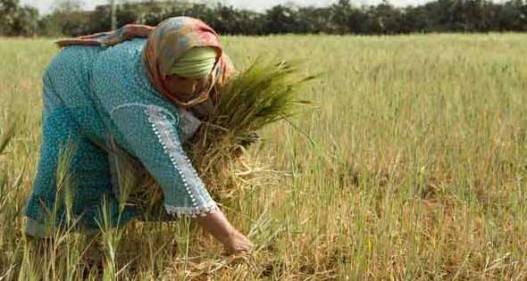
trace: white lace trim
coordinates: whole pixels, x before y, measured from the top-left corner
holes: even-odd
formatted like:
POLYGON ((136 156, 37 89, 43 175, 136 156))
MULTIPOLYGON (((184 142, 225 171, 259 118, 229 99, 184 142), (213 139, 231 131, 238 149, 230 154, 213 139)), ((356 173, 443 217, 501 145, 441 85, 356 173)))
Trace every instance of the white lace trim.
POLYGON ((155 111, 164 113, 177 123, 177 120, 169 111, 164 108, 157 106, 149 104, 140 103, 136 102, 131 102, 133 103, 126 103, 116 106, 110 111, 110 115, 113 116, 114 112, 119 110, 124 109, 131 107, 141 107, 145 109, 146 112, 149 108, 155 109, 155 111))
POLYGON ((184 216, 190 216, 194 218, 198 216, 202 216, 203 217, 212 212, 219 209, 216 203, 212 201, 211 203, 205 206, 199 207, 176 207, 171 205, 165 204, 165 208, 168 214, 178 217, 178 218, 184 216))
MULTIPOLYGON (((211 205, 211 201, 214 203, 210 198, 205 198, 197 191, 195 186, 190 185, 189 182, 204 188, 204 184, 199 177, 190 160, 184 152, 180 144, 174 139, 177 138, 177 132, 175 132, 173 124, 171 124, 169 119, 163 113, 163 109, 156 106, 148 106, 145 110, 148 116, 148 120, 151 122, 154 133, 156 134, 165 152, 169 157, 175 169, 181 177, 184 186, 191 199, 192 205, 189 209, 204 208, 199 206, 206 206, 211 205)), ((172 207, 176 209, 181 207, 172 207)))
POLYGON ((182 133, 182 141, 183 143, 190 139, 193 136, 200 126, 202 122, 197 118, 190 112, 186 110, 179 108, 178 111, 179 111, 180 121, 180 126, 182 133))

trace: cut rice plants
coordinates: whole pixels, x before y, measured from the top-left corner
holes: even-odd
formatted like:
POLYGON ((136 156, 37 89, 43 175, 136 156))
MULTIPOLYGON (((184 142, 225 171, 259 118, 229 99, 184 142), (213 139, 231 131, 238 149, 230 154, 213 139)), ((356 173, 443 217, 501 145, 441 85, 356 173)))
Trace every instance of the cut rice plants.
MULTIPOLYGON (((250 144, 258 140, 257 131, 270 124, 290 117, 301 110, 301 106, 310 102, 299 99, 298 94, 303 91, 305 84, 316 77, 301 73, 299 63, 291 62, 256 59, 249 67, 237 74, 221 88, 219 98, 213 108, 191 140, 185 145, 185 149, 198 173, 210 192, 217 198, 227 197, 233 194, 242 182, 237 178, 237 174, 233 172, 240 163, 245 167, 252 165, 248 159, 242 159, 244 152, 250 144)), ((126 162, 119 165, 120 175, 126 175, 126 181, 133 183, 124 185, 135 191, 122 191, 124 202, 130 197, 131 203, 148 208, 148 214, 161 206, 162 192, 153 179, 144 172, 138 163, 131 164, 132 159, 121 151, 116 159, 120 162, 126 162), (130 180, 131 175, 145 179, 144 181, 130 180)))

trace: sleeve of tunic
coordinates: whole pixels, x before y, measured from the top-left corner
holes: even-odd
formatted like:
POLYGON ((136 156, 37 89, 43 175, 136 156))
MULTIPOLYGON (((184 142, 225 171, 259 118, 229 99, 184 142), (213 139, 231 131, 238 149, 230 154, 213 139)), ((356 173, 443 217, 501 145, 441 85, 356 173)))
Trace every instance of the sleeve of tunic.
POLYGON ((216 209, 217 205, 211 197, 183 149, 182 143, 188 136, 184 115, 179 112, 177 108, 164 99, 149 85, 141 59, 141 51, 144 41, 134 40, 118 45, 102 52, 99 58, 93 66, 91 87, 94 104, 105 122, 108 132, 118 145, 140 161, 161 187, 163 191, 165 208, 170 215, 203 215, 216 209))
POLYGON ((139 104, 124 104, 113 109, 110 114, 118 134, 122 137, 129 152, 139 159, 149 172, 156 180, 163 190, 165 207, 168 213, 176 216, 187 215, 194 216, 207 213, 217 208, 216 204, 212 199, 182 147, 178 132, 179 118, 160 106, 139 104))

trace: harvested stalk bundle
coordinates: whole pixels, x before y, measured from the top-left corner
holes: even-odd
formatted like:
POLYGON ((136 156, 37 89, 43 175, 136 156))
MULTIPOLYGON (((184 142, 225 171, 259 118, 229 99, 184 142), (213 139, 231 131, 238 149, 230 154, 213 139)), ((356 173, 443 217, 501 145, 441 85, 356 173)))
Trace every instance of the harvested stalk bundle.
MULTIPOLYGON (((206 185, 208 190, 217 198, 228 196, 241 185, 232 169, 239 164, 241 155, 249 144, 257 140, 256 131, 267 125, 291 116, 298 112, 300 105, 308 102, 299 99, 298 95, 306 83, 315 77, 302 74, 297 64, 281 61, 280 62, 257 59, 254 63, 231 79, 220 91, 220 97, 209 114, 185 149, 198 173, 206 185)), ((125 191, 130 199, 140 205, 152 207, 162 205, 162 191, 153 180, 149 179, 146 183, 128 179, 132 186, 133 191, 129 192, 125 191)), ((137 166, 134 172, 119 172, 128 176, 135 175, 143 178, 144 173, 138 172, 137 166)), ((132 164, 120 165, 125 168, 132 168, 132 164)))

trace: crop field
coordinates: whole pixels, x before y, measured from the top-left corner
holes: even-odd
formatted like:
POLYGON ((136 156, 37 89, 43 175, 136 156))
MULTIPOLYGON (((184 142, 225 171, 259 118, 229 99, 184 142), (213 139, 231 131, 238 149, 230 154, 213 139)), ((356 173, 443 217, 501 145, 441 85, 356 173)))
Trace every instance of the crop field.
POLYGON ((258 167, 261 176, 247 179, 243 187, 220 202, 228 218, 257 245, 251 255, 243 257, 222 256, 222 246, 185 218, 171 223, 132 222, 121 229, 105 229, 95 238, 75 232, 57 233, 54 242, 39 243, 24 236, 23 210, 35 174, 41 138, 41 76, 47 64, 57 50, 50 39, 0 39, 0 280, 527 280, 527 46, 527 34, 434 34, 385 37, 308 35, 304 36, 223 37, 225 49, 239 69, 260 55, 300 61, 306 73, 320 75, 302 92, 302 98, 313 101, 292 119, 269 126, 260 132, 262 141, 250 149, 248 157, 261 163, 258 167))

